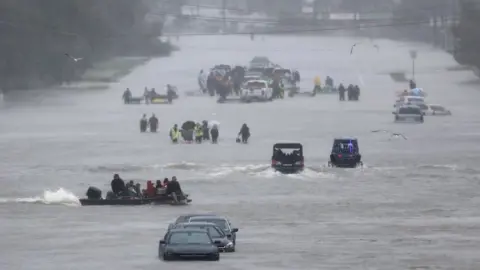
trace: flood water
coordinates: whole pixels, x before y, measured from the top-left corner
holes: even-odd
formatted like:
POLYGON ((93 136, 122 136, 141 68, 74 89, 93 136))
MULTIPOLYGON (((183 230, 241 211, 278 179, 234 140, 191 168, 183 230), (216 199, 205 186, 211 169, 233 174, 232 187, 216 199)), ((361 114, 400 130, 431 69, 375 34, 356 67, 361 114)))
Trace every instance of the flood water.
POLYGON ((471 72, 446 70, 456 64, 451 56, 426 45, 377 40, 379 51, 366 41, 350 56, 350 46, 360 39, 337 37, 307 37, 269 36, 252 41, 244 36, 183 37, 177 42, 181 50, 168 58, 154 59, 103 91, 53 90, 8 98, 0 109, 0 228, 2 234, 0 260, 0 268, 16 270, 59 269, 79 270, 92 269, 141 270, 174 269, 303 269, 479 269, 480 227, 479 139, 480 131, 478 85, 470 84, 474 77, 471 72), (282 66, 298 69, 302 76, 301 87, 311 89, 314 76, 331 76, 337 83, 358 84, 362 90, 359 102, 339 102, 335 95, 287 98, 268 103, 234 104, 218 104, 213 97, 182 97, 171 105, 125 105, 120 101, 123 90, 128 86, 136 94, 142 94, 144 86, 162 89, 168 83, 176 85, 181 91, 197 90, 197 73, 216 64, 246 64, 255 56, 266 56, 282 66), (181 213, 212 212, 228 216, 239 230, 237 237, 237 253, 221 255, 220 262, 163 262, 157 258, 158 243, 169 223, 181 213), (76 203, 90 185, 108 190, 113 173, 118 173, 125 179, 161 179, 176 175, 193 200, 191 206, 81 207, 76 203), (400 70, 410 72, 409 49, 418 49, 415 80, 428 93, 427 102, 445 105, 454 114, 449 117, 426 117, 424 124, 394 124, 392 113, 396 91, 403 90, 407 85, 393 82, 387 73, 400 70), (220 141, 218 145, 172 145, 168 138, 169 127, 187 120, 216 120, 220 122, 220 141), (303 144, 307 169, 299 175, 281 175, 268 168, 273 144, 278 142, 299 142, 303 144), (326 166, 333 139, 339 136, 357 136, 365 167, 356 169, 333 169, 326 166), (143 113, 156 114, 160 122, 160 132, 156 134, 139 134, 138 121, 143 113), (235 144, 235 137, 244 122, 250 126, 252 137, 248 145, 235 144), (388 134, 370 133, 376 128, 403 133, 409 140, 391 139, 388 134))

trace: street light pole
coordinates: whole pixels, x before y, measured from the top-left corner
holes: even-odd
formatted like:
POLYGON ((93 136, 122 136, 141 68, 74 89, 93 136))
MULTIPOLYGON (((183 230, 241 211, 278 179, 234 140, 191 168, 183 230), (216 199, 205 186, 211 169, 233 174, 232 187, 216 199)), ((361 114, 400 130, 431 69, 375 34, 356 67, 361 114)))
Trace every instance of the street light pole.
POLYGON ((413 50, 410 51, 410 55, 412 62, 412 80, 415 81, 415 61, 417 57, 417 51, 413 50))

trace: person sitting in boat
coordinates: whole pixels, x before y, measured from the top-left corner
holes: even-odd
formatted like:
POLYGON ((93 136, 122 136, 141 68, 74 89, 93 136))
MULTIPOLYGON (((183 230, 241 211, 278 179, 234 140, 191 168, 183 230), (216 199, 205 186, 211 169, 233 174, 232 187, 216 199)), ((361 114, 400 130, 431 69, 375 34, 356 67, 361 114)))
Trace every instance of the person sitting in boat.
MULTIPOLYGON (((145 197, 155 197, 156 193, 156 190, 154 185, 153 184, 151 180, 148 180, 147 183, 147 187, 144 193, 145 195, 145 197)), ((157 180, 157 184, 159 181, 161 180, 157 180)))
POLYGON ((155 190, 163 188, 163 186, 161 180, 156 180, 155 189, 155 190))
POLYGON ((168 183, 165 194, 170 195, 171 195, 175 202, 178 203, 178 196, 182 196, 183 198, 183 193, 181 189, 181 187, 178 181, 177 180, 176 176, 173 176, 171 181, 168 183))
POLYGON ((135 197, 140 196, 141 193, 137 191, 136 185, 133 180, 130 180, 126 185, 126 191, 128 195, 128 196, 135 197))
POLYGON ((117 196, 123 196, 125 193, 126 189, 125 182, 120 178, 118 174, 114 174, 113 179, 111 182, 111 188, 113 193, 117 196))

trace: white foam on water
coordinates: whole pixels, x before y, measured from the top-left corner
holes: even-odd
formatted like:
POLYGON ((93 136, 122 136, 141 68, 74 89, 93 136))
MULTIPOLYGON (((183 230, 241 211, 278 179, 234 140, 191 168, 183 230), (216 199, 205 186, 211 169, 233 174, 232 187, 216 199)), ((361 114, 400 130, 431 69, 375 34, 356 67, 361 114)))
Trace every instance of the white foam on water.
POLYGON ((77 196, 71 192, 60 187, 57 191, 45 190, 42 196, 29 197, 21 198, 0 198, 0 203, 28 203, 45 204, 50 205, 52 204, 59 205, 80 206, 80 202, 77 196))

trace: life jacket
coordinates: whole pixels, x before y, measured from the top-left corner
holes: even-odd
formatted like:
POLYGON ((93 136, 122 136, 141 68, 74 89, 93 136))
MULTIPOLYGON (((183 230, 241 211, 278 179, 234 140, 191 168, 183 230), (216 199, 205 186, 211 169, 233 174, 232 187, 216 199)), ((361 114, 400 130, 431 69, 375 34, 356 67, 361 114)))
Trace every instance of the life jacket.
POLYGON ((147 187, 146 192, 148 197, 154 197, 156 193, 155 187, 154 186, 152 182, 152 181, 148 180, 150 181, 147 181, 147 187))
POLYGON ((178 140, 180 136, 181 135, 179 130, 177 128, 176 132, 173 128, 170 131, 170 135, 172 140, 178 140))
POLYGON ((315 87, 316 86, 320 86, 321 84, 321 80, 319 76, 316 76, 314 80, 315 87))
POLYGON ((203 130, 201 126, 197 126, 196 128, 195 126, 195 133, 196 137, 200 137, 203 136, 203 130))

